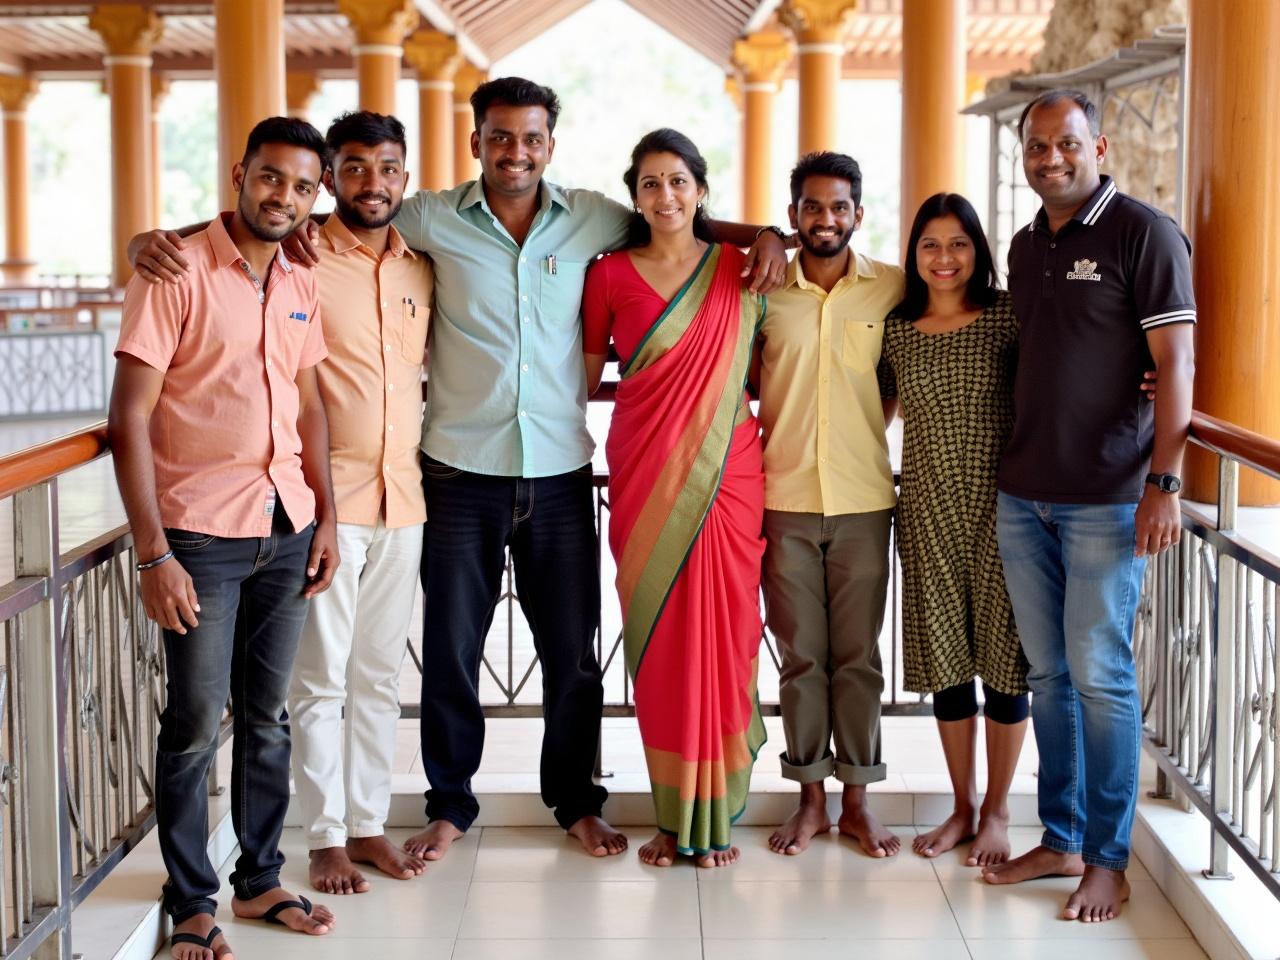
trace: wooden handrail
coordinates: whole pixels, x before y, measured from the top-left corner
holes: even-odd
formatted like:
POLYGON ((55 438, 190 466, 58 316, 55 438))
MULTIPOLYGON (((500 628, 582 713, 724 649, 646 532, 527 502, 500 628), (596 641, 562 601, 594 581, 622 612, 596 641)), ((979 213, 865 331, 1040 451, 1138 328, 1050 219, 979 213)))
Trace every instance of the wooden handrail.
POLYGON ((0 499, 7 498, 28 487, 47 481, 75 468, 91 462, 110 451, 106 422, 102 421, 74 433, 59 437, 0 458, 0 499))
POLYGON ((1262 435, 1198 411, 1193 411, 1190 435, 1193 443, 1219 454, 1229 456, 1247 467, 1280 480, 1280 441, 1262 435))
MULTIPOLYGON (((0 458, 0 499, 6 498, 27 487, 44 482, 70 470, 93 461, 109 452, 106 421, 102 421, 81 430, 0 458)), ((1234 458, 1246 467, 1280 479, 1280 442, 1194 410, 1189 434, 1193 442, 1216 453, 1234 458)), ((593 400, 612 400, 613 384, 606 382, 593 400)))

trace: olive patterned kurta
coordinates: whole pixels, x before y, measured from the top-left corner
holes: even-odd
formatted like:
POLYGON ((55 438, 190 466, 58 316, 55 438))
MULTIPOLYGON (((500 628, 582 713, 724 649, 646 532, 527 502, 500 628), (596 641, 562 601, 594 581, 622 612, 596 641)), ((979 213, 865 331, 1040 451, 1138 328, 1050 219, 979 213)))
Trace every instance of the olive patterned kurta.
POLYGON ((1013 383, 1017 357, 1018 329, 1009 294, 1001 290, 994 304, 969 325, 950 333, 924 334, 892 313, 885 325, 880 374, 882 395, 899 397, 904 424, 901 485, 896 517, 897 544, 903 572, 904 687, 912 692, 934 692, 981 677, 989 686, 1008 694, 1026 693, 1027 663, 1019 644, 996 540, 996 471, 1013 426, 1013 383))

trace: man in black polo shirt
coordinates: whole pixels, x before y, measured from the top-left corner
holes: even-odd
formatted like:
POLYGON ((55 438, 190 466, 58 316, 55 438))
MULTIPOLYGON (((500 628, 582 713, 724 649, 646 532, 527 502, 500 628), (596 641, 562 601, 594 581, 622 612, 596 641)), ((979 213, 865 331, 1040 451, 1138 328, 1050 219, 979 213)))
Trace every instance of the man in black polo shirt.
POLYGON ((1180 470, 1191 410, 1195 308, 1187 239, 1165 213, 1118 192, 1112 179, 1098 175, 1107 149, 1096 108, 1082 93, 1061 90, 1042 93, 1024 110, 1019 127, 1027 179, 1044 203, 1033 222, 1014 237, 1009 253, 1010 287, 1021 329, 1014 432, 999 469, 998 536, 1011 600, 1030 671, 1033 721, 1040 755, 1039 810, 1045 829, 1040 847, 984 873, 990 883, 1009 883, 1051 875, 1082 875, 1063 912, 1065 918, 1098 921, 1114 918, 1130 892, 1125 877, 1138 787, 1141 715, 1131 641, 1145 560, 1178 540, 1180 470), (1154 404, 1139 393, 1142 374, 1153 361, 1160 383, 1154 404))

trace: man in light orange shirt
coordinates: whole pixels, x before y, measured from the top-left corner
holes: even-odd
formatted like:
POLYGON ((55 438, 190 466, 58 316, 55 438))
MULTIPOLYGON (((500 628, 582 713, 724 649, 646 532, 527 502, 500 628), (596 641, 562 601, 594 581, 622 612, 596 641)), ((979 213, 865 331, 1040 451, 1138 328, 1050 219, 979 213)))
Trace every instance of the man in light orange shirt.
POLYGON ((116 473, 136 545, 145 613, 164 629, 168 699, 160 721, 155 778, 156 827, 169 877, 162 900, 175 925, 172 946, 174 960, 197 960, 229 950, 214 920, 219 879, 206 853, 207 773, 217 754, 219 725, 229 697, 234 711, 232 800, 241 852, 231 877, 235 916, 278 923, 307 934, 323 935, 333 927, 333 913, 281 889, 279 840, 289 799, 290 737, 285 705, 289 677, 309 599, 326 589, 338 563, 326 417, 314 367, 326 356, 314 273, 288 264, 277 243, 310 213, 324 165, 325 142, 309 123, 274 117, 257 124, 231 177, 239 195, 237 209, 216 219, 188 245, 191 269, 184 284, 151 284, 136 276, 126 289, 109 423, 116 473))
POLYGON ((329 358, 316 371, 330 423, 330 452, 338 520, 337 535, 343 563, 329 591, 311 605, 296 661, 288 702, 296 740, 293 764, 298 799, 310 851, 310 881, 316 889, 334 894, 363 893, 370 885, 353 863, 366 863, 395 878, 408 879, 424 871, 425 861, 385 839, 399 705, 398 681, 413 613, 426 513, 418 452, 422 418, 422 380, 433 278, 429 259, 409 249, 390 223, 400 208, 406 184, 404 127, 396 118, 364 111, 340 116, 326 133, 331 167, 323 181, 336 200, 336 211, 320 230, 318 276, 329 358))

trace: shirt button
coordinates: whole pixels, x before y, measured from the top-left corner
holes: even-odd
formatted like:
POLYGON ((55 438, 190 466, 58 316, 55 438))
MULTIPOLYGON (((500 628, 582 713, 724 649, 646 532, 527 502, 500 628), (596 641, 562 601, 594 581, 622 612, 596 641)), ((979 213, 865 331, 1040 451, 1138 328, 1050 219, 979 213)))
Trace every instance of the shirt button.
POLYGON ((385 308, 386 306, 387 308, 387 302, 385 301, 381 301, 381 306, 385 308))
POLYGON ((394 424, 389 424, 387 427, 388 432, 394 432, 394 424))
POLYGON ((1050 270, 1046 270, 1043 274, 1047 277, 1051 276, 1051 272, 1050 270))
POLYGON ((827 459, 825 456, 820 458, 821 462, 825 464, 826 462, 827 464, 827 459))
POLYGON ((530 318, 528 316, 524 316, 523 318, 522 316, 522 323, 527 324, 530 322, 530 318))
POLYGON ((389 352, 391 349, 391 345, 389 344, 385 344, 384 347, 384 352, 389 352))
POLYGON ((824 417, 819 422, 823 425, 827 425, 828 421, 828 419, 824 417))
POLYGON ((266 367, 271 369, 272 365, 272 360, 268 358, 266 361, 266 367))
POLYGON ((272 420, 271 424, 272 428, 278 428, 279 424, 277 420, 272 420))
POLYGON ((520 410, 519 413, 519 417, 524 418, 528 415, 527 414, 525 410, 520 410))
POLYGON ((1056 242, 1051 242, 1049 245, 1050 249, 1056 249, 1056 242))
POLYGON ((526 295, 522 295, 520 300, 527 302, 528 300, 528 296, 526 295))
POLYGON ((525 363, 527 364, 522 364, 521 370, 527 372, 529 369, 529 364, 525 363))
POLYGON ((394 390, 394 384, 390 383, 389 383, 387 387, 387 388, 389 392, 394 390))
POLYGON ((527 263, 527 258, 522 256, 520 259, 520 263, 524 264, 527 263))

